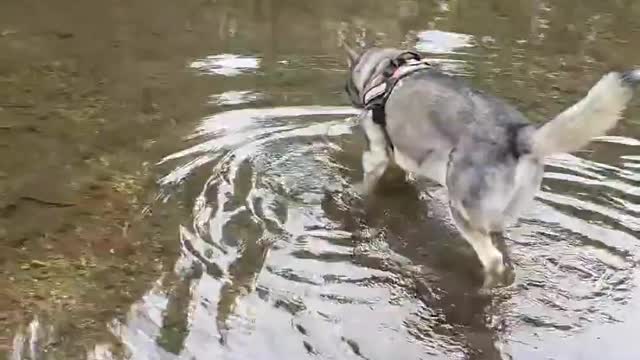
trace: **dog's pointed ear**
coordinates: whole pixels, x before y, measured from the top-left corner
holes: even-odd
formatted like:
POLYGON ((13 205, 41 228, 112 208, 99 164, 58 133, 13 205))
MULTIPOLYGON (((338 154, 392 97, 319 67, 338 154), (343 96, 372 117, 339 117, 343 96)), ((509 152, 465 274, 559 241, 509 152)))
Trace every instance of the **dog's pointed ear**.
POLYGON ((345 50, 347 54, 347 58, 348 66, 351 67, 353 66, 356 60, 359 56, 359 54, 352 48, 344 42, 342 42, 342 46, 345 50))

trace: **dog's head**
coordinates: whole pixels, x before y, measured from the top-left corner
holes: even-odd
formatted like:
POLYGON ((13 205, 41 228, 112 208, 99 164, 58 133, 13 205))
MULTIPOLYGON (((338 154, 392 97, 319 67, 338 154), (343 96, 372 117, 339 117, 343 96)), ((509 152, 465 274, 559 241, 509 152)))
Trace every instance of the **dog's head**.
POLYGON ((345 44, 343 44, 347 54, 347 60, 349 67, 349 76, 346 83, 345 89, 354 107, 360 108, 364 107, 362 95, 367 89, 372 80, 384 72, 385 68, 396 58, 404 52, 402 50, 390 48, 380 48, 374 47, 366 49, 359 53, 345 44))

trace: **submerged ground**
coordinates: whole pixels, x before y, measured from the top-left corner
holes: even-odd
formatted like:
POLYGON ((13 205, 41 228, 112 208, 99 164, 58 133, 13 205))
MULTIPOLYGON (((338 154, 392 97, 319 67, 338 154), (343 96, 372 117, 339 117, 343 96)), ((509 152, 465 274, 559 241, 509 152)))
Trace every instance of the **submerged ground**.
POLYGON ((343 91, 345 67, 340 40, 417 48, 451 73, 466 77, 476 86, 507 98, 535 121, 543 121, 578 99, 607 70, 639 65, 640 4, 634 1, 524 0, 463 1, 361 0, 339 1, 236 0, 136 1, 4 0, 0 5, 0 359, 299 359, 304 358, 343 359, 638 359, 640 352, 635 336, 640 329, 640 219, 640 107, 635 103, 612 135, 593 143, 587 151, 549 159, 543 190, 508 241, 517 273, 516 285, 484 297, 476 293, 478 264, 472 251, 448 223, 443 190, 422 181, 406 181, 392 172, 381 192, 367 205, 355 199, 352 185, 362 176, 358 158, 365 144, 343 91))

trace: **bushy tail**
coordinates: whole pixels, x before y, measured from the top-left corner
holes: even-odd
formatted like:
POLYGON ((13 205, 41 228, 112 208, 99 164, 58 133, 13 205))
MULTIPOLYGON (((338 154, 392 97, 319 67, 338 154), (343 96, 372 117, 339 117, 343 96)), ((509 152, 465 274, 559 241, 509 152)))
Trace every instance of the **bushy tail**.
POLYGON ((603 135, 616 125, 633 94, 633 90, 640 82, 640 69, 621 73, 613 72, 606 75, 594 86, 584 98, 560 114, 533 133, 531 152, 541 157, 557 153, 576 151, 583 147, 595 137, 603 135))

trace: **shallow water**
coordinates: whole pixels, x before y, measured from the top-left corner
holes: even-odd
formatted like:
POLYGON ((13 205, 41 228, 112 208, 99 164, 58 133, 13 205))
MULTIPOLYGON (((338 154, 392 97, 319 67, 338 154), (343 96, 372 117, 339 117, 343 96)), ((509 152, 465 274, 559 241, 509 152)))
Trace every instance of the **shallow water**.
MULTIPOLYGON (((120 171, 134 173, 150 168, 156 183, 139 185, 150 200, 139 212, 160 212, 159 219, 140 220, 140 228, 151 222, 168 234, 168 245, 151 257, 157 271, 116 284, 115 293, 132 293, 129 297, 94 302, 104 318, 94 319, 84 311, 71 317, 73 325, 90 320, 105 330, 98 335, 60 331, 64 310, 34 310, 32 302, 19 309, 1 348, 10 359, 86 358, 97 359, 392 359, 638 359, 640 348, 634 341, 640 328, 640 219, 640 108, 631 106, 623 123, 610 135, 599 139, 583 152, 549 158, 542 191, 516 227, 509 231, 507 245, 517 275, 514 286, 479 295, 479 264, 472 251, 451 226, 446 209, 446 192, 433 184, 392 171, 369 202, 357 198, 352 185, 361 179, 360 155, 366 144, 342 90, 346 74, 343 55, 337 45, 342 40, 417 48, 448 71, 511 100, 534 121, 544 120, 579 98, 606 69, 637 65, 640 53, 632 44, 640 30, 640 7, 632 1, 487 1, 352 1, 348 2, 237 1, 188 1, 177 10, 174 3, 141 1, 75 9, 70 2, 62 2, 51 23, 30 26, 26 4, 6 3, 7 28, 0 45, 13 51, 0 55, 6 69, 17 69, 15 53, 35 62, 60 57, 77 65, 81 82, 105 76, 107 87, 96 91, 112 109, 103 115, 109 127, 100 135, 87 135, 95 129, 84 122, 71 129, 93 154, 118 153, 120 171), (55 40, 38 37, 38 26, 48 30, 61 22, 72 28, 53 34, 62 50, 24 50, 55 40), (160 114, 154 119, 131 117, 133 112, 160 114), (95 39, 120 46, 106 52, 95 39)), ((67 154, 49 160, 53 167, 76 155, 71 146, 60 139, 44 148, 67 154)), ((94 170, 55 174, 52 188, 73 192, 62 185, 94 170)), ((35 154, 27 167, 8 162, 5 174, 38 173, 35 154)), ((123 240, 142 242, 133 252, 142 264, 153 248, 132 234, 123 240)), ((5 136, 0 141, 18 153, 32 145, 5 136)), ((2 223, 19 222, 27 229, 44 225, 16 215, 2 223)), ((102 277, 77 280, 96 286, 98 299, 102 294, 102 277)), ((16 108, 5 106, 0 114, 17 121, 16 108)), ((31 4, 39 14, 48 13, 48 6, 31 4)), ((20 197, 21 188, 0 177, 20 197)), ((71 86, 69 99, 82 90, 71 86)))

